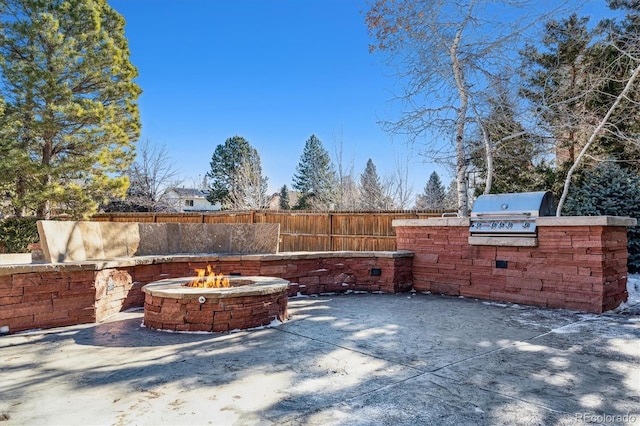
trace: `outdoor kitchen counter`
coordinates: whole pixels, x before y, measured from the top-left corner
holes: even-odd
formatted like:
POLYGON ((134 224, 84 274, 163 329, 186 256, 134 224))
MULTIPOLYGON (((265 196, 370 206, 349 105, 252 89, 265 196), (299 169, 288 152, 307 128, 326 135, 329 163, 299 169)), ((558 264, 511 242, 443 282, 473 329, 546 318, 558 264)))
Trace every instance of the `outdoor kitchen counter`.
MULTIPOLYGON (((637 219, 628 217, 610 216, 545 216, 536 218, 536 225, 545 227, 558 226, 618 226, 627 227, 636 226, 637 219)), ((470 218, 456 218, 407 219, 400 219, 392 221, 393 227, 420 227, 424 226, 428 227, 445 226, 453 226, 470 227, 470 218)))
MULTIPOLYGON (((607 216, 541 216, 534 219, 536 227, 583 227, 587 226, 614 227, 629 227, 636 226, 637 220, 629 217, 607 216)), ((539 242, 536 233, 529 236, 518 236, 505 234, 497 236, 470 235, 468 238, 469 245, 476 246, 526 247, 537 247, 539 242)), ((459 218, 414 219, 394 220, 393 227, 464 227, 469 228, 471 224, 471 218, 459 218)))
POLYGON ((627 299, 626 285, 627 275, 627 228, 638 224, 635 218, 608 216, 542 216, 534 218, 535 233, 472 235, 473 218, 446 218, 393 221, 398 249, 413 251, 413 288, 418 291, 491 300, 599 313, 614 309, 627 299))

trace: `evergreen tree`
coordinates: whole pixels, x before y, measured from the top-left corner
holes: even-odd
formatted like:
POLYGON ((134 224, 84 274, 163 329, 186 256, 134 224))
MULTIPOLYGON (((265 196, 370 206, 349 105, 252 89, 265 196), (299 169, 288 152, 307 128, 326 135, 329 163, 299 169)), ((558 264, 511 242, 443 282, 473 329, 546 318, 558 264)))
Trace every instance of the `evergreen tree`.
POLYGON ((360 207, 364 210, 379 210, 384 209, 388 206, 387 199, 384 193, 377 171, 372 159, 368 159, 364 170, 360 177, 360 194, 361 198, 360 207))
POLYGON ((336 185, 335 172, 331 162, 329 154, 323 146, 321 141, 313 134, 305 143, 304 149, 295 173, 293 179, 293 188, 301 193, 295 208, 298 209, 319 209, 324 210, 331 209, 335 200, 335 191, 336 185))
POLYGON ((283 185, 280 191, 279 209, 283 210, 287 210, 291 209, 290 202, 289 191, 286 185, 283 185))
MULTIPOLYGON (((594 109, 598 108, 601 118, 613 101, 622 91, 630 75, 639 64, 638 58, 640 53, 640 2, 630 0, 608 0, 609 8, 623 10, 627 13, 625 18, 619 22, 615 20, 603 20, 599 25, 605 35, 604 40, 600 43, 594 45, 592 57, 594 63, 593 67, 608 78, 601 81, 595 93, 594 109)), ((640 156, 640 147, 637 142, 640 137, 640 109, 637 105, 640 101, 640 86, 636 83, 625 96, 626 101, 619 104, 614 115, 609 120, 608 131, 602 134, 598 143, 590 152, 604 159, 614 159, 623 167, 631 170, 636 173, 640 171, 640 165, 637 160, 640 156)))
POLYGON ((137 69, 130 63, 128 44, 124 34, 124 19, 103 0, 5 0, 0 3, 0 93, 6 104, 5 114, 0 120, 0 187, 8 187, 15 213, 20 215, 33 208, 38 217, 48 218, 53 208, 78 218, 94 212, 98 204, 113 196, 124 197, 128 179, 122 175, 132 161, 135 142, 139 135, 139 114, 136 102, 141 90, 133 80, 137 75, 137 69))
POLYGON ((596 34, 587 28, 589 18, 581 18, 574 14, 562 21, 552 20, 546 23, 541 47, 530 45, 522 52, 525 69, 530 70, 522 94, 534 104, 541 122, 555 138, 559 154, 559 164, 565 161, 574 162, 578 145, 584 138, 588 118, 584 114, 587 110, 587 97, 589 80, 590 58, 589 46, 596 34))
MULTIPOLYGON (((482 129, 481 133, 484 138, 488 138, 492 151, 491 155, 493 166, 490 193, 504 193, 523 192, 549 189, 548 187, 538 188, 540 178, 536 175, 541 169, 535 166, 542 164, 540 159, 546 151, 542 139, 525 130, 524 126, 517 120, 514 105, 507 88, 498 86, 497 95, 488 101, 490 108, 489 112, 481 121, 482 129)), ((487 164, 486 144, 480 141, 473 141, 471 145, 471 161, 473 165, 480 173, 481 183, 475 187, 476 196, 484 192, 489 172, 487 164)))
MULTIPOLYGON (((525 68, 530 69, 523 95, 532 102, 539 114, 540 121, 556 141, 558 171, 566 170, 574 162, 579 151, 585 144, 593 130, 600 122, 623 89, 630 74, 637 64, 638 41, 640 37, 640 30, 637 7, 632 2, 620 1, 610 1, 611 7, 628 8, 629 14, 624 22, 619 23, 614 20, 602 20, 594 30, 587 29, 589 18, 580 18, 575 14, 561 21, 552 20, 546 24, 546 33, 541 47, 529 46, 523 53, 525 68)), ((608 119, 606 129, 598 137, 598 142, 590 149, 589 154, 602 160, 612 159, 636 170, 640 168, 636 161, 640 153, 640 149, 637 145, 637 136, 640 131, 640 111, 637 107, 640 93, 636 86, 624 97, 628 102, 622 102, 608 119)), ((564 173, 558 173, 560 179, 564 173)))
POLYGON ((262 176, 262 172, 259 154, 255 148, 251 146, 247 140, 240 136, 233 136, 215 148, 210 164, 211 168, 207 174, 209 180, 209 193, 207 198, 212 204, 221 203, 224 208, 238 208, 247 201, 255 208, 260 208, 256 204, 261 204, 266 196, 266 178, 262 176))
POLYGON ((445 188, 444 187, 437 172, 434 171, 430 176, 423 193, 417 196, 416 204, 416 208, 421 209, 443 209, 446 196, 445 188))
MULTIPOLYGON (((627 216, 640 219, 640 175, 624 169, 612 162, 605 162, 585 171, 578 178, 564 205, 563 214, 585 216, 607 215, 616 216, 627 216)), ((628 265, 631 272, 636 272, 640 270, 640 225, 628 229, 628 265)))

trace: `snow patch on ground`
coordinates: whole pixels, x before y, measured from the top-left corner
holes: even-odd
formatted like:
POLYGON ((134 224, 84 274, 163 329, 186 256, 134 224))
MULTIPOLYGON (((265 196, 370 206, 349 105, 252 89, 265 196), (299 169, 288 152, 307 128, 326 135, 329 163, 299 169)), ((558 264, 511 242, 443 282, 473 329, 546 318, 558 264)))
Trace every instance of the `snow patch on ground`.
POLYGON ((490 306, 504 307, 508 307, 509 305, 503 303, 491 302, 483 301, 482 304, 490 306))
POLYGON ((618 339, 633 340, 637 339, 637 324, 640 323, 640 318, 634 317, 626 317, 622 323, 618 314, 624 314, 640 312, 640 274, 629 274, 627 281, 628 300, 612 311, 606 312, 602 315, 588 314, 581 315, 581 321, 551 330, 554 333, 560 334, 577 333, 587 330, 597 333, 598 336, 608 339, 618 339))
POLYGON ((252 331, 275 327, 279 326, 283 324, 284 323, 277 319, 275 319, 269 324, 264 326, 260 326, 246 329, 234 329, 228 332, 231 333, 236 333, 244 331, 252 331))
POLYGON ((614 310, 614 312, 621 312, 629 309, 635 306, 640 304, 640 274, 629 274, 627 280, 627 287, 628 297, 627 301, 623 303, 614 310))

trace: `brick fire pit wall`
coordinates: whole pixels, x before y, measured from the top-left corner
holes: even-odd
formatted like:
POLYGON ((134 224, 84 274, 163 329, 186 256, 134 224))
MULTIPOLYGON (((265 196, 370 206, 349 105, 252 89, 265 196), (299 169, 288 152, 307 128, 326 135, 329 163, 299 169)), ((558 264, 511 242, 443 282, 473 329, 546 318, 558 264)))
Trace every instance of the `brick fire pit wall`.
POLYGON ((246 329, 269 325, 275 320, 284 321, 288 318, 287 310, 288 298, 287 293, 289 281, 270 277, 229 277, 232 288, 201 288, 183 287, 190 278, 170 279, 162 280, 145 285, 142 290, 145 294, 144 315, 144 325, 150 328, 174 331, 190 331, 225 332, 237 329, 246 329))
POLYGON ((505 236, 485 243, 493 245, 472 245, 469 236, 469 219, 451 218, 420 220, 394 220, 398 249, 413 251, 413 285, 416 290, 442 294, 599 313, 613 309, 627 299, 627 226, 635 226, 635 218, 606 217, 541 217, 537 219, 538 233, 535 247, 504 246, 509 240, 505 236))

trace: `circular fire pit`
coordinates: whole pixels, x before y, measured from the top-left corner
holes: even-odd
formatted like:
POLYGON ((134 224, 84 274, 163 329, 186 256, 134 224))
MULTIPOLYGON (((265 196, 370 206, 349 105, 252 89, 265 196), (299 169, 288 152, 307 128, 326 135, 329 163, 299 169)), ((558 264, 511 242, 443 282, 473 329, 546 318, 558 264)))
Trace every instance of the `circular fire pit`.
POLYGON ((289 281, 273 277, 249 276, 227 276, 229 283, 228 288, 202 288, 185 286, 199 277, 174 278, 157 281, 145 285, 141 290, 145 293, 144 314, 144 325, 148 328, 176 331, 202 331, 225 332, 237 329, 245 329, 268 325, 276 319, 282 321, 287 320, 287 295, 289 281))

